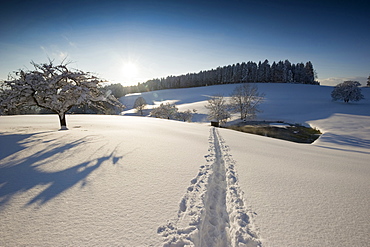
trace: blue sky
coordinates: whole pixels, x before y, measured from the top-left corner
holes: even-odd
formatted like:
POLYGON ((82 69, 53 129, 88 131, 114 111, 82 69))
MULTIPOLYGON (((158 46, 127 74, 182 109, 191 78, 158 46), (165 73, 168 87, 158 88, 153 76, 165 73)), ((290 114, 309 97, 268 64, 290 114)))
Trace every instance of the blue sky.
POLYGON ((57 63, 65 59, 71 62, 70 66, 86 71, 93 72, 112 83, 135 84, 149 79, 200 71, 240 62, 267 60, 271 62, 287 59, 293 63, 312 61, 319 80, 323 85, 333 85, 348 79, 357 79, 364 85, 370 73, 370 23, 367 11, 367 1, 354 0, 350 1, 293 1, 289 0, 261 1, 255 0, 203 1, 183 0, 161 1, 138 0, 130 1, 77 1, 21 1, 13 0, 6 4, 1 3, 0 18, 0 78, 5 80, 10 72, 25 68, 32 69, 30 62, 42 63, 52 59, 57 63))

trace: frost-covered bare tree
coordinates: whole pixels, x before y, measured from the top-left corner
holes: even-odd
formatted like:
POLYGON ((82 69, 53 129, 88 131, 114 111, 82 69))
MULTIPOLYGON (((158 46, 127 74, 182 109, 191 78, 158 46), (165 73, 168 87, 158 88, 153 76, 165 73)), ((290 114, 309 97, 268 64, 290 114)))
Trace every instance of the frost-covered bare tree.
POLYGON ((357 81, 344 81, 344 82, 337 85, 333 90, 331 94, 333 101, 342 100, 347 103, 350 101, 358 101, 364 98, 359 87, 361 84, 357 81))
POLYGON ((258 92, 258 88, 255 84, 245 83, 237 87, 236 87, 231 95, 231 100, 230 105, 232 110, 237 113, 240 113, 240 117, 242 120, 255 118, 257 112, 261 112, 257 107, 263 102, 265 94, 258 92))
POLYGON ((34 70, 25 71, 23 70, 16 72, 9 78, 10 80, 4 81, 2 96, 0 104, 3 113, 20 106, 36 106, 48 109, 58 114, 60 122, 61 129, 67 129, 65 114, 68 110, 77 105, 93 105, 98 108, 104 108, 104 102, 123 109, 123 105, 112 95, 103 93, 99 88, 102 81, 89 73, 78 70, 67 68, 67 64, 53 65, 53 61, 49 61, 49 63, 39 64, 32 62, 30 63, 34 66, 34 70))
POLYGON ((157 118, 161 118, 168 119, 175 118, 177 113, 178 109, 174 104, 167 103, 165 104, 161 103, 160 106, 155 108, 151 111, 150 115, 157 118))
POLYGON ((147 105, 147 103, 144 98, 140 96, 140 97, 137 98, 134 103, 134 107, 137 111, 138 113, 139 111, 140 115, 143 115, 143 111, 147 105))
POLYGON ((230 118, 230 114, 228 110, 228 106, 226 102, 226 101, 222 95, 214 95, 208 100, 208 104, 205 107, 209 110, 208 119, 210 120, 214 120, 221 123, 226 123, 229 118, 230 118))

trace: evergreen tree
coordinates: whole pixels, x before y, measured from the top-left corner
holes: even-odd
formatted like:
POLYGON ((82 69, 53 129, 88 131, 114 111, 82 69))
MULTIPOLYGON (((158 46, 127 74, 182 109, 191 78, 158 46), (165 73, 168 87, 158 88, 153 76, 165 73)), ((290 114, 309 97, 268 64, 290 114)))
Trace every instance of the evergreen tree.
POLYGON ((271 66, 271 74, 270 79, 271 77, 271 82, 276 82, 277 79, 275 78, 277 78, 276 73, 277 69, 277 65, 275 61, 274 61, 271 66))
POLYGON ((242 62, 240 66, 240 72, 241 70, 240 74, 241 72, 240 82, 244 83, 247 82, 248 72, 247 68, 247 64, 244 62, 242 62))
POLYGON ((233 65, 233 68, 232 81, 230 82, 235 83, 240 83, 242 80, 242 69, 240 64, 238 63, 235 65, 233 65))
POLYGON ((295 68, 295 72, 293 76, 293 78, 294 82, 299 83, 303 83, 304 81, 304 65, 303 63, 300 63, 296 64, 295 68))
POLYGON ((262 61, 259 61, 257 69, 257 80, 255 81, 260 82, 262 82, 264 75, 263 66, 261 62, 262 61))
POLYGON ((306 84, 313 84, 315 80, 315 75, 312 63, 309 61, 308 61, 305 66, 304 69, 304 77, 303 82, 306 84))
POLYGON ((270 68, 269 61, 266 59, 263 63, 259 62, 258 67, 258 77, 257 82, 269 82, 270 80, 270 68))
POLYGON ((258 78, 258 67, 256 63, 252 62, 248 62, 247 66, 248 68, 248 82, 257 82, 258 78))
POLYGON ((283 68, 283 82, 288 82, 286 83, 292 82, 291 64, 288 60, 285 60, 283 68))
POLYGON ((263 77, 263 82, 270 82, 270 69, 271 71, 269 61, 266 59, 263 64, 264 65, 263 68, 264 69, 263 74, 264 74, 263 77))
POLYGON ((280 82, 278 83, 285 82, 284 79, 284 65, 282 61, 280 61, 276 64, 275 77, 275 81, 273 82, 280 82))

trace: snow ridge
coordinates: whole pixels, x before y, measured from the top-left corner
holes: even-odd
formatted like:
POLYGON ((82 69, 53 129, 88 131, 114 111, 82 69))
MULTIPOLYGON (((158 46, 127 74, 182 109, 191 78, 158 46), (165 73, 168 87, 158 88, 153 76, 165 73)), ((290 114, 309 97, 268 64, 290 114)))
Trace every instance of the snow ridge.
POLYGON ((180 203, 177 219, 173 221, 169 221, 166 225, 158 228, 158 234, 162 234, 165 247, 176 246, 230 246, 234 247, 239 246, 261 246, 256 231, 250 221, 253 214, 247 208, 243 197, 243 193, 238 184, 238 178, 235 168, 235 162, 230 154, 230 150, 220 135, 216 128, 211 128, 209 140, 209 154, 205 156, 207 164, 201 166, 197 176, 191 180, 191 184, 188 188, 180 203))

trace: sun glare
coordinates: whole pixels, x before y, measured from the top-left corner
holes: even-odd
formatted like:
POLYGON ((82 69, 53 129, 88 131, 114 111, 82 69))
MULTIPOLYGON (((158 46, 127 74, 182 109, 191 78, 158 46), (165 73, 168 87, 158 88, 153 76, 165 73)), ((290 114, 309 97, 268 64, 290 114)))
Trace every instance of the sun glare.
POLYGON ((137 76, 138 72, 138 67, 135 63, 129 62, 124 64, 123 64, 122 68, 122 72, 123 76, 127 79, 133 79, 137 76))

